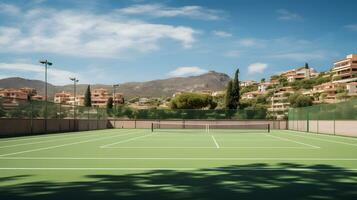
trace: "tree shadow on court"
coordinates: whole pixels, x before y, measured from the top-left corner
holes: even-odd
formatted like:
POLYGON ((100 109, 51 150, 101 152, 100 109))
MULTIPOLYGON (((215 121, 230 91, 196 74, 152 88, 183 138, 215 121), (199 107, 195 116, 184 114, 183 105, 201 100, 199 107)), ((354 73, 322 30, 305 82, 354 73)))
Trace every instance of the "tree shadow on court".
MULTIPOLYGON (((86 181, 60 182, 42 181, 17 184, 0 187, 0 198, 5 200, 16 199, 72 199, 76 198, 87 199, 163 199, 276 199, 356 199, 357 195, 357 172, 329 165, 305 165, 289 163, 282 163, 274 170, 268 170, 270 166, 266 164, 256 164, 233 166, 211 169, 204 169, 193 171, 161 171, 133 172, 122 175, 115 175, 109 172, 99 172, 96 174, 86 175, 86 181), (309 168, 309 171, 303 170, 285 170, 288 168, 309 168), (244 168, 255 169, 260 170, 236 170, 244 168)), ((14 179, 20 180, 27 177, 18 176, 3 178, 1 181, 14 181, 14 179)), ((64 171, 62 176, 66 177, 66 171, 64 171)))

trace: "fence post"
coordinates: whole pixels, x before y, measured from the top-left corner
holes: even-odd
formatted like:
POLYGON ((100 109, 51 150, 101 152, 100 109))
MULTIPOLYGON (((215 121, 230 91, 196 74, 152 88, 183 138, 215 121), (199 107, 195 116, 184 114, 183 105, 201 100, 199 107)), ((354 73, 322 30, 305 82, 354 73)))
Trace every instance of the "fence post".
POLYGON ((61 103, 59 103, 59 110, 58 114, 59 112, 58 116, 59 130, 60 133, 62 131, 61 124, 61 103))
POLYGON ((90 130, 90 114, 89 113, 90 107, 86 107, 87 109, 87 129, 90 130))
POLYGON ((34 107, 33 109, 33 104, 34 103, 30 102, 31 106, 31 110, 30 123, 30 133, 32 136, 33 132, 33 114, 34 112, 33 111, 34 107))
POLYGON ((318 112, 316 113, 317 117, 316 121, 317 120, 316 122, 317 124, 317 128, 316 132, 319 133, 319 122, 320 118, 321 106, 317 107, 319 108, 318 112))
POLYGON ((97 128, 95 129, 99 129, 99 113, 98 115, 99 108, 98 107, 96 108, 97 114, 97 121, 96 119, 97 123, 95 124, 97 124, 97 128))
POLYGON ((305 131, 309 132, 309 112, 307 108, 306 115, 306 128, 307 130, 305 131))
POLYGON ((335 129, 336 123, 335 125, 336 117, 336 109, 335 107, 333 114, 333 134, 336 135, 335 129))

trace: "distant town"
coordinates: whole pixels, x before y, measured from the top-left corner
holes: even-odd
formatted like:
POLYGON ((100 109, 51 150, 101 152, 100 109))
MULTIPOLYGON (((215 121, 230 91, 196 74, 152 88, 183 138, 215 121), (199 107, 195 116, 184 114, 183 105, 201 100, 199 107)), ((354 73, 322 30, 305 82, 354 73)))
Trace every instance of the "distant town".
MULTIPOLYGON (((307 63, 305 65, 271 76, 269 81, 263 78, 260 82, 249 80, 240 81, 240 108, 253 107, 266 108, 270 116, 277 119, 281 119, 286 117, 289 107, 293 106, 291 98, 292 95, 310 97, 312 104, 327 103, 334 103, 345 100, 350 98, 357 97, 357 54, 351 54, 340 60, 335 61, 329 71, 322 72, 318 72, 307 63)), ((97 88, 90 91, 90 99, 92 107, 104 107, 108 106, 108 100, 112 101, 112 104, 116 106, 126 106, 137 109, 147 109, 158 108, 167 109, 172 108, 171 102, 173 98, 188 92, 210 96, 216 103, 213 109, 225 109, 225 104, 224 99, 226 94, 226 90, 214 91, 210 90, 192 91, 178 91, 174 93, 172 97, 137 97, 126 100, 123 93, 111 91, 103 88, 97 88)), ((33 100, 40 101, 45 100, 44 96, 39 95, 35 88, 17 88, 0 89, 0 97, 3 97, 3 105, 9 108, 18 106, 21 102, 33 100)), ((74 95, 74 93, 62 91, 54 94, 53 98, 48 98, 59 104, 84 106, 85 98, 85 94, 74 95)), ((206 106, 201 109, 209 109, 206 106)))

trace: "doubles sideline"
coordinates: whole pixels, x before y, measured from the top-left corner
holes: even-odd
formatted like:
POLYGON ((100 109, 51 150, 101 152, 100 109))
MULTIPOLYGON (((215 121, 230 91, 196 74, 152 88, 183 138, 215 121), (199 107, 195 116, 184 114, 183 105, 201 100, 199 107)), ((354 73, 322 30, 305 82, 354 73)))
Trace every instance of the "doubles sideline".
POLYGON ((13 153, 1 154, 0 157, 12 155, 15 155, 25 153, 33 152, 38 151, 52 149, 67 146, 78 144, 79 144, 96 141, 103 140, 105 139, 119 137, 134 134, 141 133, 136 131, 134 132, 123 134, 117 134, 105 137, 103 137, 92 139, 81 141, 69 143, 67 143, 59 145, 52 146, 39 148, 22 151, 14 152, 13 153))

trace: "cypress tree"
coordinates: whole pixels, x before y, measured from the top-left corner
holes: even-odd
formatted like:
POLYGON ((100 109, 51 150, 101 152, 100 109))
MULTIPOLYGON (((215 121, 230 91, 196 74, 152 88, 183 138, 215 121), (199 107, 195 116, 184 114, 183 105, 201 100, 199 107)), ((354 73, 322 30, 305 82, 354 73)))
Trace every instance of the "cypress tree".
POLYGON ((93 106, 91 104, 91 94, 90 85, 88 85, 88 86, 85 93, 84 104, 85 107, 89 107, 93 106))
POLYGON ((107 101, 107 109, 110 110, 113 108, 113 98, 111 97, 109 97, 107 101))
POLYGON ((238 68, 235 73, 235 74, 232 85, 232 89, 233 101, 232 103, 233 109, 237 109, 238 106, 239 108, 240 94, 239 77, 239 68, 238 68))
POLYGON ((225 105, 226 109, 235 109, 235 107, 233 95, 233 82, 231 79, 228 83, 227 88, 225 99, 225 105))

